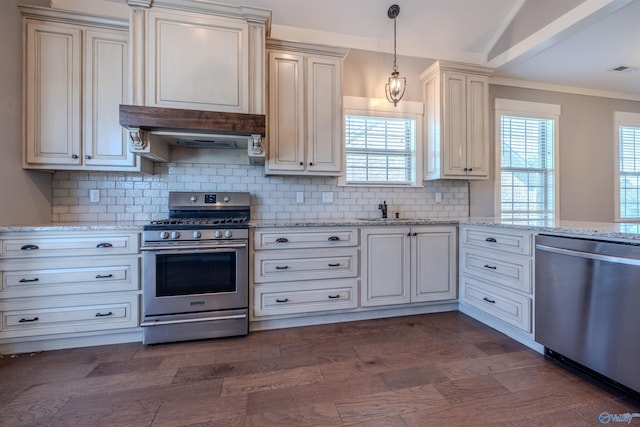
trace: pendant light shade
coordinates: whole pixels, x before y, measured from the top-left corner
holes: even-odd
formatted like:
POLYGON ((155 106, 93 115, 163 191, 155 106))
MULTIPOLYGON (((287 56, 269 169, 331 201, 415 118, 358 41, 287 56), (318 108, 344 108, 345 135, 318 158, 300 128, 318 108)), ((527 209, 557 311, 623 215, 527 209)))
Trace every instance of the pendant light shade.
POLYGON ((400 8, 397 4, 393 4, 388 10, 387 14, 390 19, 393 19, 394 25, 394 49, 393 70, 385 87, 385 93, 388 101, 396 106, 403 96, 406 88, 406 78, 400 76, 398 71, 396 62, 397 58, 396 49, 396 19, 400 12, 400 8))

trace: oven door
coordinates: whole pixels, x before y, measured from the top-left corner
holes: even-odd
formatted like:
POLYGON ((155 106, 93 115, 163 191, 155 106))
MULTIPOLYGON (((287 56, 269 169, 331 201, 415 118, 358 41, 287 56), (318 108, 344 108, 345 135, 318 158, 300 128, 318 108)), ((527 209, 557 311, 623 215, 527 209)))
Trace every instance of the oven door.
POLYGON ((142 260, 143 268, 142 284, 143 288, 143 316, 151 316, 248 308, 248 250, 246 241, 226 243, 222 246, 155 247, 151 248, 143 248, 142 260))

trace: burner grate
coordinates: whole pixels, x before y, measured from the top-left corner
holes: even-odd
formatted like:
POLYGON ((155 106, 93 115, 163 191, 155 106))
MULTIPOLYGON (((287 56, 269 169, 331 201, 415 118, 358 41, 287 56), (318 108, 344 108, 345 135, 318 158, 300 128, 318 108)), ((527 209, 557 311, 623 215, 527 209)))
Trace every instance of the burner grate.
POLYGON ((173 218, 151 221, 151 225, 242 225, 248 223, 249 219, 248 217, 228 217, 224 218, 173 218))

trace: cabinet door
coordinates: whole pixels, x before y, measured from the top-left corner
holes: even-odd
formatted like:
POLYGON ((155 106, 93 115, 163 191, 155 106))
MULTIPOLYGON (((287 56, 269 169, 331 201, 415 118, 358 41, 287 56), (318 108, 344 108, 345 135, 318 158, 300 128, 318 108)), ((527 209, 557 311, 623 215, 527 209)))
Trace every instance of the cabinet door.
POLYGON ((457 280, 456 273, 456 234, 455 227, 430 227, 428 228, 412 228, 412 245, 411 252, 412 258, 411 267, 411 287, 412 291, 411 302, 417 302, 456 299, 456 284, 457 280))
POLYGON ((299 55, 273 51, 269 53, 269 145, 267 165, 267 171, 305 171, 305 150, 304 83, 304 57, 299 55))
POLYGON ((125 130, 119 123, 119 105, 125 103, 126 95, 127 58, 128 54, 127 47, 128 34, 122 32, 110 31, 97 31, 91 30, 85 32, 85 39, 84 50, 85 54, 83 95, 84 99, 84 137, 85 157, 84 161, 87 166, 135 166, 135 155, 128 150, 125 130))
POLYGON ((467 146, 466 142, 467 124, 466 116, 467 112, 466 103, 466 75, 461 73, 449 72, 443 72, 442 80, 443 90, 442 104, 443 114, 442 120, 443 122, 443 141, 445 153, 443 172, 444 176, 466 176, 467 162, 467 146))
POLYGON ((62 24, 44 23, 27 20, 25 49, 26 65, 24 77, 25 81, 25 167, 47 164, 70 165, 81 165, 81 145, 80 100, 81 80, 81 31, 78 27, 62 24))
POLYGON ((307 172, 338 175, 341 170, 343 121, 342 117, 341 86, 341 61, 333 58, 311 56, 306 58, 307 134, 307 172))
POLYGON ((466 119, 467 139, 466 152, 467 175, 475 177, 488 177, 489 159, 489 133, 488 128, 489 124, 488 113, 488 78, 483 76, 467 76, 466 104, 467 102, 466 119))
POLYGON ((361 299, 361 306, 377 306, 406 303, 410 302, 410 246, 409 227, 373 227, 362 229, 362 267, 361 276, 362 280, 361 299))
POLYGON ((217 111, 248 112, 248 68, 249 61, 248 50, 248 24, 242 20, 208 16, 203 14, 153 8, 148 11, 147 28, 148 45, 146 71, 146 105, 151 106, 217 111))

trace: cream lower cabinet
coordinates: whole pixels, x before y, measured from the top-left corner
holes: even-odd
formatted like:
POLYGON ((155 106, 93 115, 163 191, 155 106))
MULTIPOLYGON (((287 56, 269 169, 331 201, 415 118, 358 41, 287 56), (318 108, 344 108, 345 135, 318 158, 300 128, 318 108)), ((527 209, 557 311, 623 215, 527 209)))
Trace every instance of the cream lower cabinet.
POLYGON ((1 248, 0 257, 0 353, 49 349, 140 340, 139 317, 140 274, 139 233, 129 233, 84 231, 80 232, 70 231, 66 232, 19 232, 0 235, 1 248))
POLYGON ((266 163, 266 173, 274 175, 320 175, 337 176, 341 174, 342 154, 343 117, 342 106, 342 60, 347 51, 336 49, 271 40, 267 44, 268 49, 269 81, 269 145, 266 163))
POLYGON ((461 310, 473 316, 487 314, 499 324, 514 327, 530 336, 533 331, 533 308, 534 300, 533 277, 533 238, 531 233, 527 231, 495 227, 468 226, 460 226, 460 294, 461 310))
POLYGON ((456 299, 457 270, 456 257, 456 226, 421 226, 413 227, 391 226, 376 226, 361 228, 362 249, 361 258, 361 306, 366 307, 448 300, 456 299))
POLYGON ((30 169, 65 170, 147 171, 150 164, 129 152, 125 130, 119 123, 119 105, 127 100, 128 26, 126 21, 109 18, 94 17, 46 8, 20 6, 24 24, 24 139, 23 168, 30 169))
POLYGON ((258 229, 253 233, 252 270, 252 290, 251 315, 252 319, 281 318, 293 315, 311 314, 356 308, 358 304, 358 280, 359 264, 358 229, 343 227, 332 228, 313 228, 290 228, 258 229))

